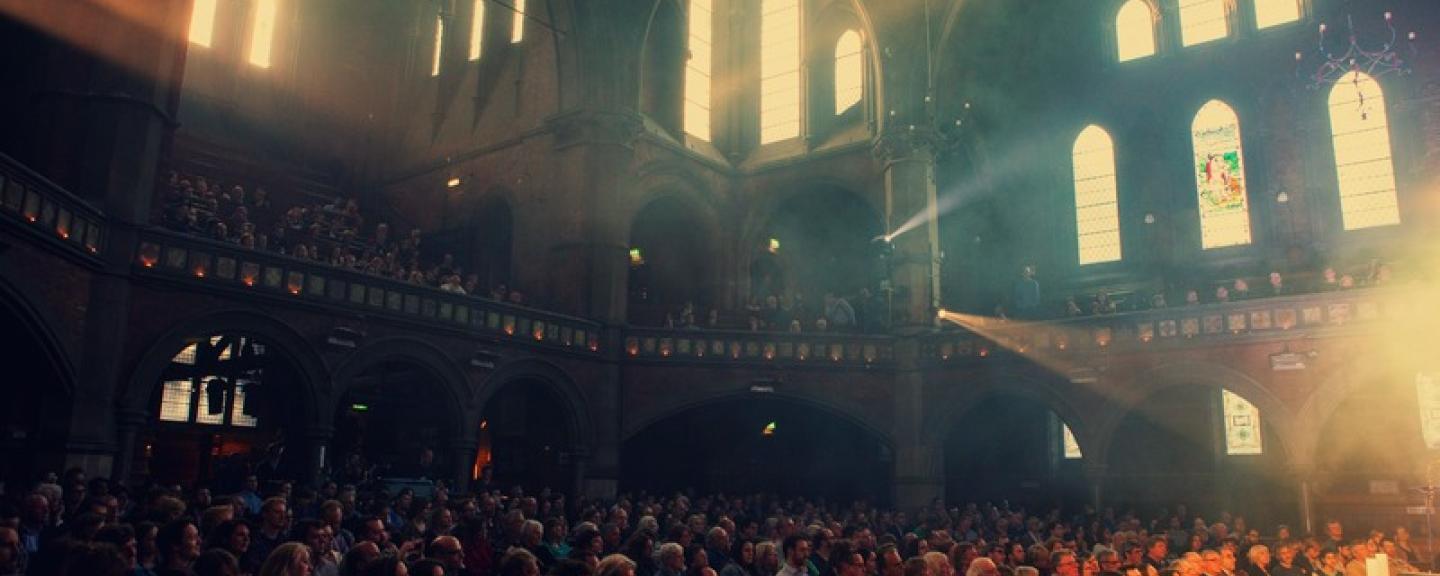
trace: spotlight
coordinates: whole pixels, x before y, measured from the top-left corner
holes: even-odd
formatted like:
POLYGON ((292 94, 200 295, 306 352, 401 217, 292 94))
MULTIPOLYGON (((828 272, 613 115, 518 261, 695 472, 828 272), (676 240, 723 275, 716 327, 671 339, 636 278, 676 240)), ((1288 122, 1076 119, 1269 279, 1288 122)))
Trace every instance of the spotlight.
POLYGON ((462 183, 462 179, 459 177, 451 177, 447 182, 447 187, 452 189, 459 187, 462 183))

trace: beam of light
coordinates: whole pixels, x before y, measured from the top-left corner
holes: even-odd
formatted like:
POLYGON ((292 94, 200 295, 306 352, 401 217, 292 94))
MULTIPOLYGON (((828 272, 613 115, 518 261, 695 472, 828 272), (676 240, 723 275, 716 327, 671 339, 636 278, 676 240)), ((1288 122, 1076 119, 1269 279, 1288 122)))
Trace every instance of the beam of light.
POLYGON ((251 64, 263 68, 269 68, 271 64, 271 55, 276 25, 279 0, 258 0, 256 5, 248 60, 251 64))

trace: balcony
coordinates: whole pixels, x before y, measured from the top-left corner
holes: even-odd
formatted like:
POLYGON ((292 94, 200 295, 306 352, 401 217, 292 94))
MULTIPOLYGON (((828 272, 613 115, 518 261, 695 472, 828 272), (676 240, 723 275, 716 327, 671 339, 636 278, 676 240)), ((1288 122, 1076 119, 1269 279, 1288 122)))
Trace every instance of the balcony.
POLYGON ((984 319, 973 326, 958 327, 927 336, 921 348, 924 361, 935 363, 982 359, 998 353, 1066 355, 1139 352, 1190 346, 1241 343, 1319 335, 1366 327, 1405 313, 1405 299, 1415 297, 1414 291, 1389 287, 1313 293, 1191 306, 1036 322, 998 322, 984 319))
POLYGON ((289 302, 306 303, 453 330, 539 348, 598 356, 601 349, 601 326, 596 322, 392 280, 276 254, 247 249, 235 245, 154 229, 143 231, 134 268, 137 275, 289 302))
POLYGON ((98 263, 98 254, 103 246, 104 238, 103 215, 90 204, 68 192, 4 154, 0 154, 0 214, 18 228, 47 244, 90 263, 98 263))
POLYGON ((832 333, 799 334, 782 332, 760 332, 713 330, 675 330, 632 328, 626 330, 624 340, 624 358, 649 363, 697 363, 743 365, 786 365, 793 366, 864 368, 894 364, 894 339, 890 337, 832 333))

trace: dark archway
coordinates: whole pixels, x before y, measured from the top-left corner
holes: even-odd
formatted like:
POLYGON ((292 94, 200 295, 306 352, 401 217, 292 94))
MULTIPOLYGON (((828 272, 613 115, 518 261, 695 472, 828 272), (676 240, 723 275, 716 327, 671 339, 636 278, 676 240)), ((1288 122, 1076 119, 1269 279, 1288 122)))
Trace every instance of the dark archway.
POLYGON ((308 476, 306 427, 312 398, 305 377, 291 353, 272 340, 241 330, 226 330, 192 337, 172 353, 150 389, 148 425, 141 431, 134 458, 136 475, 166 484, 206 483, 222 490, 238 490, 241 486, 233 484, 252 472, 263 479, 300 479, 308 476))
POLYGON ((818 309, 823 295, 829 291, 852 299, 864 288, 872 288, 878 277, 875 271, 875 260, 871 244, 873 239, 881 234, 881 219, 865 201, 849 190, 829 185, 819 185, 789 197, 780 202, 770 217, 757 250, 782 255, 778 262, 788 267, 780 274, 785 284, 770 294, 753 294, 758 297, 772 295, 803 296, 811 313, 818 309))
POLYGON ((1222 510, 1245 514, 1253 526, 1293 520, 1297 506, 1294 491, 1285 480, 1287 457, 1284 446, 1264 412, 1259 412, 1261 454, 1227 454, 1227 433, 1249 436, 1252 432, 1227 432, 1226 419, 1248 424, 1254 420, 1247 414, 1226 413, 1220 386, 1169 386, 1153 391, 1120 419, 1111 435, 1103 494, 1109 504, 1133 505, 1148 512, 1182 503, 1206 517, 1217 516, 1222 510))
POLYGON ((677 324, 682 321, 677 314, 686 303, 693 304, 697 322, 703 320, 703 311, 718 303, 711 280, 720 264, 708 233, 710 228, 694 204, 677 196, 663 196, 650 202, 636 214, 631 226, 628 316, 632 324, 661 325, 669 313, 677 324))
POLYGON ((1039 401, 1012 395, 998 394, 988 397, 973 405, 957 418, 945 440, 946 486, 947 499, 953 502, 998 502, 1005 500, 1033 510, 1064 506, 1074 507, 1088 502, 1086 488, 1088 484, 1082 476, 1081 459, 1075 454, 1066 452, 1066 424, 1054 410, 1039 401))
POLYGON ((1396 483, 1402 492, 1421 479, 1416 476, 1424 469, 1420 464, 1433 460, 1433 454, 1427 452, 1423 435, 1415 381, 1408 378, 1393 378, 1386 375, 1353 387, 1320 427, 1314 456, 1315 460, 1316 490, 1327 512, 1344 514, 1345 503, 1356 501, 1356 496, 1371 496, 1373 482, 1396 483))
POLYGON ((70 419, 70 392, 74 384, 70 367, 44 320, 17 295, 12 295, 4 284, 0 282, 0 325, 7 326, 7 345, 0 348, 0 359, 7 368, 5 391, 7 401, 0 408, 0 451, 0 481, 9 486, 27 486, 33 481, 35 471, 60 469, 62 463, 63 445, 70 419))
POLYGON ((576 436, 570 426, 570 416, 564 412, 566 403, 547 381, 535 378, 523 378, 507 383, 490 398, 483 411, 479 427, 479 444, 474 471, 488 484, 502 486, 520 485, 529 488, 546 488, 567 493, 572 491, 575 478, 576 436))
POLYGON ((803 401, 782 397, 736 396, 696 406, 654 422, 624 441, 621 454, 621 490, 647 490, 660 493, 692 488, 702 493, 729 492, 733 493, 762 492, 811 497, 821 496, 837 499, 886 499, 893 469, 892 447, 878 434, 835 413, 803 401))
POLYGON ((455 408, 458 400, 437 370, 417 359, 399 355, 387 355, 373 360, 343 382, 344 392, 336 408, 334 451, 338 458, 334 463, 345 481, 357 481, 360 470, 373 470, 374 475, 387 478, 406 478, 451 479, 457 463, 452 461, 453 451, 447 450, 463 432, 463 418, 458 417, 455 408))

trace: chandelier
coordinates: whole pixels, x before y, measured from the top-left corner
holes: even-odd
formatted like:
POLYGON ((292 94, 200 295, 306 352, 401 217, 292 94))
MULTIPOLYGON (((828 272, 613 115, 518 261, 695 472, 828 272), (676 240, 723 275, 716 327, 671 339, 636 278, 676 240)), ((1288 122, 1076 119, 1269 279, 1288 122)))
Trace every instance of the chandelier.
MULTIPOLYGON (((1382 77, 1394 74, 1406 75, 1411 72, 1409 58, 1402 56, 1398 48, 1398 37, 1392 12, 1387 11, 1383 15, 1388 39, 1378 43, 1371 39, 1363 42, 1356 31, 1353 16, 1346 15, 1346 41, 1335 41, 1328 38, 1334 35, 1325 23, 1319 24, 1319 35, 1315 52, 1321 62, 1310 76, 1309 88, 1316 89, 1337 84, 1348 79, 1358 84, 1361 75, 1351 73, 1358 72, 1377 80, 1382 77), (1343 50, 1334 50, 1337 46, 1343 50)), ((1406 34, 1405 46, 1408 50, 1408 56, 1413 57, 1416 52, 1414 45, 1417 35, 1412 31, 1406 34)), ((1304 52, 1296 52, 1295 57, 1298 65, 1303 65, 1305 58, 1304 52)))

